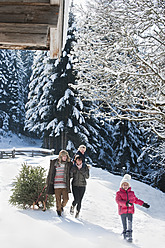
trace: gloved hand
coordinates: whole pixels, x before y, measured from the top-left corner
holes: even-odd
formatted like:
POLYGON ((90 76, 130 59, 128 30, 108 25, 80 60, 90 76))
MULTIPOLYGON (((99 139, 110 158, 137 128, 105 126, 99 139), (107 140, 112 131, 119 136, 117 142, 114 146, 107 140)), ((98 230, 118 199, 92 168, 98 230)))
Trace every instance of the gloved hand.
POLYGON ((149 208, 150 206, 150 205, 144 202, 142 206, 146 208, 149 208))
POLYGON ((129 199, 126 203, 127 208, 128 207, 133 205, 132 202, 131 204, 129 199))

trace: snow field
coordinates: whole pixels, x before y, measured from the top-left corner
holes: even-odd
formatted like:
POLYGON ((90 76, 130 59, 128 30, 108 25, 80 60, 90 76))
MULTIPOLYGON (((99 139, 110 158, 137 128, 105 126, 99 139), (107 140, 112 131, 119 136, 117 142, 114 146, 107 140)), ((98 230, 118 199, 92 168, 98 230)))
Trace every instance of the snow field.
POLYGON ((150 204, 151 208, 147 209, 136 205, 133 220, 133 238, 134 242, 130 244, 123 240, 121 236, 122 228, 121 221, 117 211, 117 205, 115 201, 115 195, 120 185, 121 177, 113 175, 98 168, 91 167, 90 172, 90 177, 87 181, 87 188, 82 203, 82 208, 80 214, 80 218, 76 219, 70 215, 69 210, 73 199, 72 194, 69 194, 70 199, 65 209, 64 216, 60 218, 57 216, 55 207, 45 212, 30 209, 26 210, 21 210, 9 205, 8 201, 11 194, 12 182, 18 174, 22 163, 24 162, 30 165, 40 165, 47 169, 49 168, 49 163, 51 156, 43 157, 33 157, 21 156, 14 159, 0 159, 0 221, 1 229, 0 240, 2 248, 16 247, 21 248, 35 247, 44 248, 48 246, 55 247, 59 246, 62 247, 82 248, 86 247, 91 248, 119 248, 131 247, 144 248, 163 248, 165 243, 165 213, 164 209, 165 203, 165 194, 147 185, 131 179, 131 186, 137 197, 150 204))

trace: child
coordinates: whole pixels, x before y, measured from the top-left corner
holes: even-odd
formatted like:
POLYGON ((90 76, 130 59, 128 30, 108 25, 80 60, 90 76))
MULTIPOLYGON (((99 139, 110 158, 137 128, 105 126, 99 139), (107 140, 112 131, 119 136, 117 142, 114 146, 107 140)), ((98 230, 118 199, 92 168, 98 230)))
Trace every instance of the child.
POLYGON ((123 228, 123 233, 124 239, 127 239, 127 241, 132 242, 132 222, 134 211, 134 203, 149 209, 150 205, 139 199, 135 196, 134 191, 131 190, 130 183, 131 176, 127 174, 125 174, 120 184, 120 188, 118 192, 116 194, 116 201, 118 205, 118 210, 119 214, 121 217, 123 228), (127 225, 127 221, 128 223, 128 228, 127 225))
POLYGON ((74 156, 73 161, 75 164, 75 158, 78 154, 81 158, 82 156, 83 166, 85 166, 85 162, 86 152, 86 146, 84 145, 80 145, 78 149, 78 150, 74 156))

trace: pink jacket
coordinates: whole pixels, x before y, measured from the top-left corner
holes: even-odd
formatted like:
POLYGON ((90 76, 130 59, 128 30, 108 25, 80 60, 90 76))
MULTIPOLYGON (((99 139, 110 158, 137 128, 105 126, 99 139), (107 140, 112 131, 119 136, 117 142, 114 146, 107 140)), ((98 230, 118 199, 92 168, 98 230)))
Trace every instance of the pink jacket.
POLYGON ((144 202, 145 201, 143 201, 139 199, 135 196, 134 191, 131 191, 131 186, 126 192, 123 188, 119 188, 121 189, 116 193, 116 201, 118 205, 118 209, 119 215, 129 213, 134 214, 134 203, 139 205, 142 206, 144 202), (126 204, 126 203, 129 199, 130 201, 128 202, 132 203, 132 205, 127 207, 126 204))

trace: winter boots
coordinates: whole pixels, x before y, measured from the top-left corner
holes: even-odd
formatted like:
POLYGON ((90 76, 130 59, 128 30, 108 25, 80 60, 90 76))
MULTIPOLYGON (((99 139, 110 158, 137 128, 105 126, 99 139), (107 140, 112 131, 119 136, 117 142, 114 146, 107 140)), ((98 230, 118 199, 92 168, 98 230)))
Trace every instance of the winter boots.
POLYGON ((126 232, 128 233, 127 236, 127 240, 128 242, 132 242, 133 238, 132 240, 132 230, 126 232))
POLYGON ((122 234, 124 239, 126 239, 126 231, 122 231, 124 232, 122 234))
POLYGON ((61 210, 57 210, 57 213, 59 217, 61 216, 64 211, 63 205, 62 207, 61 205, 61 210))
POLYGON ((79 216, 79 211, 76 211, 75 219, 76 218, 80 217, 79 216))
POLYGON ((128 231, 123 231, 122 235, 123 233, 123 238, 127 240, 128 242, 132 242, 133 238, 132 240, 132 230, 126 230, 128 231))
POLYGON ((57 213, 60 218, 61 216, 61 211, 59 210, 57 210, 57 213))
POLYGON ((70 214, 73 215, 74 213, 74 207, 75 206, 71 205, 70 210, 70 214))
MULTIPOLYGON (((74 210, 75 206, 71 205, 70 210, 70 214, 73 215, 74 214, 74 210)), ((79 211, 76 211, 75 218, 78 218, 79 216, 79 211)))
POLYGON ((128 230, 126 233, 126 239, 128 242, 132 242, 132 230, 128 230))

